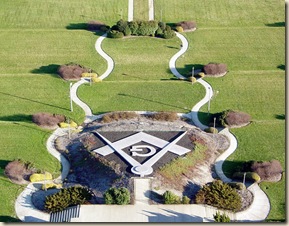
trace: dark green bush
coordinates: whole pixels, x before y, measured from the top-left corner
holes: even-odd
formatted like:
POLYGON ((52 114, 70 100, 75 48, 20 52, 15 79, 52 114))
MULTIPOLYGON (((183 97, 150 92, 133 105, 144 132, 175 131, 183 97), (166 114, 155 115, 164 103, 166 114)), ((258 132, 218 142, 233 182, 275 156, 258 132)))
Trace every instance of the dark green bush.
POLYGON ((121 32, 124 32, 126 28, 127 26, 128 28, 128 22, 121 19, 122 20, 120 20, 116 23, 117 29, 115 29, 121 32))
POLYGON ((221 180, 215 180, 213 182, 203 186, 198 192, 196 195, 196 203, 199 204, 205 204, 213 206, 219 208, 226 209, 234 211, 236 211, 240 210, 241 206, 241 198, 238 194, 237 191, 227 184, 222 182, 221 180))
POLYGON ((176 35, 174 31, 172 30, 165 30, 163 34, 163 38, 166 39, 170 39, 175 37, 176 35))
POLYGON ((79 186, 73 186, 75 187, 64 188, 62 189, 58 192, 52 195, 47 196, 45 200, 45 210, 51 213, 56 212, 62 211, 68 207, 75 205, 84 204, 84 203, 92 198, 92 194, 87 188, 79 186))
POLYGON ((219 213, 221 212, 217 211, 216 214, 213 215, 215 223, 216 222, 230 222, 230 220, 229 215, 228 217, 225 213, 221 214, 219 213))
POLYGON ((108 32, 107 37, 112 38, 123 38, 124 36, 125 35, 121 32, 116 30, 111 30, 109 31, 108 32))
POLYGON ((128 189, 123 187, 121 188, 111 188, 107 190, 104 194, 105 203, 108 204, 114 204, 121 205, 125 205, 130 203, 130 193, 128 189))
POLYGON ((163 196, 163 200, 165 204, 180 204, 181 202, 180 197, 179 197, 172 192, 167 190, 168 191, 164 192, 163 196))
POLYGON ((126 26, 123 32, 124 36, 130 36, 131 35, 131 31, 129 27, 130 26, 126 26))
POLYGON ((129 21, 128 24, 129 29, 130 27, 131 33, 132 35, 136 35, 137 33, 137 29, 138 31, 139 26, 137 21, 129 21))

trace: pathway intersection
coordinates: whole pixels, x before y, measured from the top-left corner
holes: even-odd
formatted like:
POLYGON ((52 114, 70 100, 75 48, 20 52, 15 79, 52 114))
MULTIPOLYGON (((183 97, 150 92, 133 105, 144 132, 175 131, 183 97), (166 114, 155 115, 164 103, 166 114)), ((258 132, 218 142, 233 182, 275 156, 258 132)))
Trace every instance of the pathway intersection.
MULTIPOLYGON (((212 206, 191 204, 187 205, 149 205, 150 183, 150 177, 140 178, 135 178, 135 194, 136 200, 134 205, 127 205, 123 206, 113 205, 81 205, 79 209, 78 217, 69 219, 72 222, 212 222, 217 209, 212 206)), ((270 209, 270 204, 266 195, 260 188, 256 182, 247 188, 254 194, 254 200, 250 207, 245 211, 234 213, 223 211, 233 220, 241 222, 259 222, 265 220, 269 213, 270 209)), ((32 193, 40 189, 40 182, 36 183, 30 183, 18 197, 15 203, 15 210, 19 219, 24 222, 48 222, 50 218, 50 214, 45 213, 36 209, 33 205, 31 199, 32 193)), ((52 133, 47 142, 47 150, 62 163, 62 172, 59 178, 55 179, 56 183, 64 180, 68 174, 70 166, 68 161, 55 149, 54 142, 57 137, 68 133, 66 129, 59 128, 52 133)), ((230 147, 221 155, 217 159, 215 165, 216 172, 223 181, 228 182, 232 180, 225 176, 222 170, 222 165, 225 159, 237 149, 237 139, 226 129, 219 129, 220 132, 228 137, 230 141, 230 147)), ((191 118, 195 125, 203 130, 207 127, 200 122, 198 118, 198 110, 212 98, 212 87, 202 79, 196 80, 205 87, 206 93, 204 98, 193 107, 191 111, 187 116, 191 118)), ((99 117, 94 115, 88 105, 79 99, 77 95, 77 88, 90 80, 82 79, 72 86, 70 95, 73 101, 85 111, 85 123, 89 123, 99 117)), ((176 69, 176 60, 187 50, 188 46, 187 40, 183 35, 176 33, 182 44, 182 48, 171 59, 169 63, 169 67, 172 73, 181 80, 185 78, 176 69)), ((106 36, 105 34, 97 39, 95 46, 97 52, 107 60, 107 70, 99 77, 104 80, 113 70, 114 64, 113 59, 102 50, 101 45, 106 36)), ((133 0, 129 0, 129 4, 133 4, 133 0)))

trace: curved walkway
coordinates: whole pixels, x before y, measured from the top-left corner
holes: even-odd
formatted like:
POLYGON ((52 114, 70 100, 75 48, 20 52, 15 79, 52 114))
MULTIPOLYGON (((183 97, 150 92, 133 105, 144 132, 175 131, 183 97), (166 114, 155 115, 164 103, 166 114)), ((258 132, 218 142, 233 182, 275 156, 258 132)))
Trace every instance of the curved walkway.
MULTIPOLYGON (((247 210, 240 212, 236 213, 234 218, 231 218, 231 220, 246 221, 261 221, 265 220, 268 215, 270 211, 270 204, 269 200, 267 196, 258 185, 259 184, 255 183, 247 188, 253 193, 254 197, 253 202, 247 210)), ((222 165, 226 158, 234 152, 237 148, 237 140, 233 134, 232 135, 226 127, 225 129, 221 129, 220 134, 224 135, 229 139, 230 143, 229 148, 222 153, 216 160, 215 165, 215 170, 221 180, 225 182, 230 182, 233 180, 226 177, 222 169, 222 165)), ((199 109, 208 102, 209 102, 213 95, 213 90, 209 83, 201 79, 196 80, 205 87, 206 92, 205 97, 194 106, 191 111, 190 115, 192 120, 195 125, 203 130, 208 127, 204 125, 199 121, 198 114, 199 109)), ((174 55, 169 64, 170 69, 175 76, 181 79, 185 78, 177 72, 175 65, 176 65, 176 59, 183 53, 182 48, 178 53, 174 55)), ((177 37, 179 37, 182 42, 183 48, 187 49, 188 43, 185 37, 177 32, 177 37)))
MULTIPOLYGON (((74 218, 70 221, 77 222, 208 222, 213 221, 213 215, 217 210, 216 208, 204 205, 198 205, 194 204, 188 205, 148 205, 147 201, 148 189, 143 189, 135 196, 138 198, 135 205, 122 206, 114 205, 82 205, 80 209, 80 214, 79 218, 74 218)), ((229 216, 231 220, 236 220, 242 222, 250 222, 263 221, 267 216, 270 210, 270 203, 265 193, 259 187, 256 183, 248 188, 254 195, 254 200, 251 206, 246 211, 235 213, 226 212, 229 216)), ((16 214, 21 221, 30 222, 48 222, 50 215, 36 209, 31 202, 31 194, 40 188, 41 182, 38 183, 30 183, 27 187, 18 197, 15 204, 16 214)), ((68 132, 63 129, 59 128, 50 136, 47 142, 47 150, 60 161, 62 165, 62 172, 60 177, 54 180, 60 183, 67 175, 69 171, 69 162, 54 148, 54 140, 68 132)), ((230 142, 230 146, 216 161, 215 168, 217 173, 222 180, 227 182, 232 180, 225 176, 222 170, 222 164, 227 157, 237 149, 237 139, 230 133, 228 129, 224 129, 219 132, 229 137, 230 142)), ((207 103, 212 96, 212 88, 208 83, 201 79, 197 80, 206 88, 206 94, 204 98, 192 108, 191 113, 192 119, 195 124, 202 129, 207 128, 199 121, 197 113, 200 107, 207 103)), ((77 89, 80 85, 89 82, 84 79, 74 84, 71 90, 72 100, 81 107, 85 112, 87 121, 91 121, 93 116, 89 107, 76 96, 77 89)), ((177 58, 181 56, 188 48, 188 43, 185 37, 178 33, 177 36, 181 39, 183 48, 178 53, 173 56, 169 63, 170 69, 175 76, 181 79, 186 78, 177 71, 175 66, 177 58)), ((101 43, 106 36, 102 36, 97 41, 95 45, 96 50, 108 61, 108 69, 100 78, 105 79, 113 69, 113 60, 105 53, 101 50, 101 43)), ((148 187, 148 178, 142 179, 137 181, 139 187, 148 187)))

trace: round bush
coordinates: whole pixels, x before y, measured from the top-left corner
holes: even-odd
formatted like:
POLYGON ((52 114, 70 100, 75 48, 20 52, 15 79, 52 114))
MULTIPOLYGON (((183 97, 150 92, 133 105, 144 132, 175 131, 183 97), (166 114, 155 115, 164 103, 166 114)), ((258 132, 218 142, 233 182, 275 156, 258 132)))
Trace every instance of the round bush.
POLYGON ((65 121, 66 120, 65 116, 61 115, 54 114, 42 112, 41 113, 37 113, 32 115, 32 122, 36 124, 41 127, 50 129, 54 129, 58 127, 58 124, 65 121))
POLYGON ((209 127, 207 128, 203 131, 210 133, 217 134, 218 132, 219 131, 215 128, 213 127, 209 127))
POLYGON ((108 32, 107 37, 112 38, 123 38, 124 36, 125 35, 121 32, 116 30, 111 30, 109 31, 108 32))
POLYGON ((249 124, 251 120, 251 116, 248 114, 243 112, 232 110, 227 110, 222 112, 217 115, 217 119, 220 124, 225 127, 238 127, 243 126, 249 124))
POLYGON ((80 80, 82 76, 83 73, 89 72, 93 72, 93 70, 89 68, 87 68, 81 65, 74 63, 67 63, 69 64, 62 65, 59 67, 57 71, 60 76, 61 77, 65 80, 80 80))
POLYGON ((111 188, 107 190, 104 194, 105 203, 108 204, 114 204, 121 205, 125 205, 130 203, 130 193, 128 189, 123 187, 121 188, 111 188))
POLYGON ((176 23, 176 27, 180 26, 181 27, 182 27, 184 31, 192 30, 196 29, 196 25, 197 26, 195 21, 182 21, 178 23, 176 23))
POLYGON ((213 76, 221 76, 227 73, 227 65, 222 63, 210 63, 206 65, 205 65, 203 69, 203 70, 206 75, 213 76))
POLYGON ((197 79, 195 77, 191 76, 187 79, 192 83, 198 82, 197 81, 197 79))
POLYGON ((177 32, 183 32, 184 31, 182 27, 180 26, 176 26, 176 28, 175 28, 177 32))

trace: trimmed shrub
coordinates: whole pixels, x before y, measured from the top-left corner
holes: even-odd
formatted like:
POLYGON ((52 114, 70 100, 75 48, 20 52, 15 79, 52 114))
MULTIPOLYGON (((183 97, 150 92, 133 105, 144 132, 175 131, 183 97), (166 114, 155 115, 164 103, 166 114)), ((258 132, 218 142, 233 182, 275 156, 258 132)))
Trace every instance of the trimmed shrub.
POLYGON ((166 39, 170 39, 176 37, 176 35, 174 31, 172 30, 165 30, 163 34, 163 38, 166 39))
POLYGON ((225 127, 236 127, 245 125, 249 124, 251 120, 251 116, 248 114, 243 112, 232 110, 230 109, 217 114, 216 115, 216 116, 218 123, 225 127))
POLYGON ((215 76, 222 75, 226 73, 227 73, 227 65, 222 63, 210 63, 206 65, 205 65, 203 69, 203 70, 206 75, 210 75, 214 76, 215 74, 215 76))
POLYGON ((49 183, 45 183, 44 185, 43 183, 41 189, 44 190, 55 189, 55 188, 59 189, 63 187, 62 186, 61 184, 49 183))
POLYGON ((137 31, 139 27, 138 22, 136 21, 129 21, 128 23, 128 27, 129 27, 131 31, 131 35, 137 35, 137 31))
POLYGON ((67 63, 69 64, 62 65, 59 67, 57 71, 60 76, 65 80, 77 80, 81 79, 81 75, 84 73, 89 72, 94 72, 92 69, 84 67, 84 66, 74 63, 67 63))
POLYGON ((197 81, 197 79, 195 77, 191 76, 187 79, 192 83, 196 83, 197 81))
POLYGON ((218 210, 216 213, 216 214, 213 215, 214 219, 214 222, 230 222, 230 220, 229 215, 228 217, 225 213, 221 214, 218 210))
POLYGON ((180 22, 175 24, 176 28, 178 27, 182 27, 183 31, 191 30, 195 29, 197 25, 196 26, 196 22, 192 21, 182 21, 180 22))
POLYGON ((121 20, 117 21, 116 25, 117 29, 115 30, 122 32, 124 32, 126 28, 127 26, 128 28, 128 22, 123 20, 122 18, 121 20))
POLYGON ((132 32, 131 31, 129 27, 127 26, 126 26, 123 32, 124 34, 124 36, 130 36, 132 32))
POLYGON ((45 203, 45 210, 51 213, 62 211, 68 207, 76 205, 83 204, 87 201, 91 199, 93 195, 92 194, 87 188, 79 186, 72 186, 74 187, 64 188, 60 189, 60 191, 52 195, 46 196, 45 203))
POLYGON ((236 172, 233 174, 233 178, 236 179, 243 180, 244 176, 244 173, 246 173, 245 178, 245 180, 247 180, 255 182, 260 182, 261 178, 260 177, 257 173, 253 172, 236 172))
POLYGON ((179 197, 172 192, 167 190, 167 192, 166 190, 163 194, 163 198, 164 204, 180 204, 181 202, 180 197, 179 197))
POLYGON ((183 32, 184 31, 182 27, 180 26, 176 26, 176 28, 175 28, 177 32, 183 32))
POLYGON ((105 203, 108 204, 114 204, 121 205, 125 205, 130 203, 130 193, 128 189, 123 187, 119 188, 111 188, 107 190, 104 194, 105 203))
POLYGON ((41 113, 37 113, 32 115, 32 122, 36 124, 41 127, 55 129, 53 128, 57 128, 57 125, 60 123, 65 121, 66 120, 65 116, 61 115, 54 114, 42 112, 41 113))
POLYGON ((212 127, 208 127, 207 129, 206 127, 204 131, 210 133, 217 134, 218 132, 218 130, 216 128, 212 127))
POLYGON ((48 180, 52 180, 53 178, 51 174, 47 172, 43 173, 45 174, 36 174, 36 173, 31 175, 29 179, 30 179, 31 182, 36 182, 48 180))
POLYGON ((237 192, 237 191, 227 184, 222 182, 221 180, 215 180, 213 182, 203 186, 198 192, 196 195, 196 203, 199 204, 205 204, 213 206, 219 208, 226 209, 234 211, 236 211, 240 210, 241 206, 241 198, 237 192))
POLYGON ((110 30, 109 32, 108 30, 107 37, 112 38, 123 38, 124 36, 125 35, 121 32, 116 30, 110 30))

